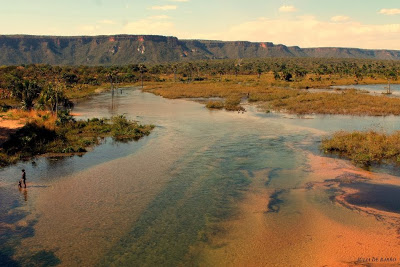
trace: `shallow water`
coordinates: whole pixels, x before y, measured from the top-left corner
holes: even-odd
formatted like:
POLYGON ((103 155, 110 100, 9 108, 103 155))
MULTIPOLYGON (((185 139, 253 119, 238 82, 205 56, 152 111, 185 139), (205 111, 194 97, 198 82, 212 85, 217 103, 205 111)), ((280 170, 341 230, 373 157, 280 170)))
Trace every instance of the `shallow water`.
MULTIPOLYGON (((337 88, 341 89, 352 88, 363 90, 365 90, 371 93, 373 93, 379 95, 383 93, 386 93, 387 91, 388 84, 365 85, 363 85, 357 84, 357 85, 337 86, 332 86, 332 88, 337 88)), ((392 84, 390 85, 391 91, 393 96, 400 96, 400 84, 392 84)))
MULTIPOLYGON (((318 154, 318 140, 330 131, 377 128, 391 131, 400 129, 399 117, 364 118, 340 116, 314 116, 306 119, 293 116, 259 113, 252 107, 244 114, 221 111, 209 111, 201 104, 183 100, 169 100, 131 88, 122 90, 112 101, 111 94, 103 94, 78 104, 74 111, 83 119, 94 117, 109 117, 116 114, 125 114, 128 118, 157 125, 152 134, 136 142, 116 143, 109 139, 85 155, 59 159, 39 159, 0 170, 0 263, 18 266, 30 264, 49 266, 60 264, 67 266, 110 266, 175 266, 181 264, 204 265, 240 265, 246 262, 258 265, 295 264, 301 267, 316 263, 343 262, 343 258, 337 250, 328 251, 328 257, 322 257, 324 252, 318 249, 327 237, 334 237, 321 227, 331 224, 344 233, 364 232, 372 229, 387 229, 386 224, 377 222, 373 217, 364 217, 330 201, 331 192, 320 190, 304 190, 306 182, 335 178, 336 174, 327 172, 317 179, 313 176, 317 171, 310 167, 309 153, 318 154), (16 186, 21 167, 27 169, 28 189, 19 191, 16 186)), ((329 162, 336 165, 336 159, 324 158, 329 162)), ((323 170, 325 165, 318 165, 317 170, 323 170)), ((353 254, 344 258, 353 260, 353 254)))
POLYGON ((385 211, 400 213, 400 187, 391 185, 380 185, 364 183, 358 183, 347 185, 347 187, 354 188, 360 191, 350 195, 346 197, 346 201, 354 205, 373 208, 385 211))

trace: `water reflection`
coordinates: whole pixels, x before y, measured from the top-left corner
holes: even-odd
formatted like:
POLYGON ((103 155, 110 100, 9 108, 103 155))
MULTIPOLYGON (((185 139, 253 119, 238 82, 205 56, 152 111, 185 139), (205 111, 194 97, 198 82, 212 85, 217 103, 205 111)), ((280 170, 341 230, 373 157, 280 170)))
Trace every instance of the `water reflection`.
POLYGON ((386 185, 363 183, 357 183, 353 184, 344 185, 345 187, 357 189, 358 192, 350 195, 346 197, 346 201, 354 205, 373 208, 380 210, 391 212, 395 212, 400 213, 400 186, 386 185))
POLYGON ((28 190, 26 188, 22 188, 20 187, 18 188, 21 194, 22 195, 23 195, 25 203, 28 199, 28 190))

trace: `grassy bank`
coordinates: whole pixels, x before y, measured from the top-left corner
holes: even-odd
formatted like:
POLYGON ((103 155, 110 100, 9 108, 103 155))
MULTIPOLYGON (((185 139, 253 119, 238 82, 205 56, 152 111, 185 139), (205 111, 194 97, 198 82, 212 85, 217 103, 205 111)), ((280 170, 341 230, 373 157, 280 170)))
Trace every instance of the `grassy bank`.
POLYGON ((228 110, 237 110, 238 105, 237 100, 243 97, 248 97, 249 102, 265 102, 268 109, 296 114, 328 114, 381 116, 392 115, 400 115, 400 98, 373 95, 357 90, 344 90, 333 93, 327 92, 309 92, 305 90, 286 88, 270 87, 261 82, 247 83, 237 83, 232 81, 224 82, 214 82, 206 81, 204 82, 182 83, 165 82, 163 83, 153 83, 147 86, 144 90, 164 97, 173 99, 180 98, 207 98, 218 97, 226 99, 224 103, 216 101, 211 101, 207 103, 207 107, 213 109, 220 109, 224 107, 228 110), (225 103, 236 102, 232 105, 225 103))
POLYGON ((127 120, 124 116, 116 116, 110 119, 98 119, 96 118, 85 121, 76 121, 68 114, 61 114, 57 117, 49 114, 30 118, 26 125, 10 136, 8 140, 1 146, 0 155, 0 166, 6 166, 14 163, 20 160, 28 159, 35 156, 50 153, 54 153, 60 155, 69 155, 77 153, 85 153, 88 147, 98 144, 102 138, 111 137, 118 141, 122 141, 137 140, 144 136, 149 135, 154 126, 150 125, 142 125, 137 122, 127 120))
POLYGON ((349 159, 358 164, 369 165, 373 163, 400 163, 400 131, 390 134, 381 133, 373 131, 363 132, 356 131, 354 132, 337 132, 330 138, 324 139, 322 142, 321 149, 326 153, 335 154, 349 159))

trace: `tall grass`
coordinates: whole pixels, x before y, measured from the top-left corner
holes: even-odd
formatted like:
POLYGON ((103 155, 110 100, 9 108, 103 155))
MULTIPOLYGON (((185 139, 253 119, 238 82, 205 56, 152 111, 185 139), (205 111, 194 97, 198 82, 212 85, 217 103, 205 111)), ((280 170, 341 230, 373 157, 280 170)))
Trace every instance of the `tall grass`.
MULTIPOLYGON (((207 98, 218 97, 225 98, 225 108, 233 110, 237 110, 238 104, 229 105, 229 102, 234 102, 243 97, 248 97, 249 102, 268 102, 270 108, 279 111, 297 114, 330 114, 383 116, 390 115, 400 115, 400 98, 370 95, 357 90, 345 90, 333 93, 327 92, 318 92, 312 93, 305 90, 286 88, 270 87, 263 83, 258 81, 237 83, 232 81, 222 82, 216 82, 207 81, 203 82, 195 82, 187 84, 179 83, 153 83, 144 90, 168 98, 207 98)), ((218 106, 218 103, 209 103, 208 107, 218 106)))
POLYGON ((344 91, 340 94, 332 93, 303 93, 292 97, 277 99, 270 102, 271 106, 276 110, 297 114, 330 114, 353 115, 385 116, 388 115, 400 115, 400 99, 383 96, 378 96, 370 95, 354 91, 344 91))
POLYGON ((400 130, 390 135, 384 133, 380 133, 375 131, 361 132, 357 131, 351 132, 346 132, 342 131, 334 134, 331 138, 327 138, 322 141, 321 149, 326 153, 335 154, 349 159, 358 164, 369 165, 373 163, 381 163, 383 162, 400 164, 400 130))

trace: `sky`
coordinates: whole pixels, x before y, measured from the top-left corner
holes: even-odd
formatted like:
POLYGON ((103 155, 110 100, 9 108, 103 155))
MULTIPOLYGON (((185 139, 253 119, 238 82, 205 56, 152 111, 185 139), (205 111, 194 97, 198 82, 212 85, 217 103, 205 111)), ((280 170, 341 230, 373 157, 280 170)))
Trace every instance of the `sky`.
POLYGON ((391 49, 400 50, 400 0, 229 0, 66 0, 0 0, 0 34, 63 35, 73 36, 78 35, 100 35, 127 34, 176 36, 181 39, 206 39, 211 40, 269 42, 302 47, 354 47, 372 49, 391 49))

